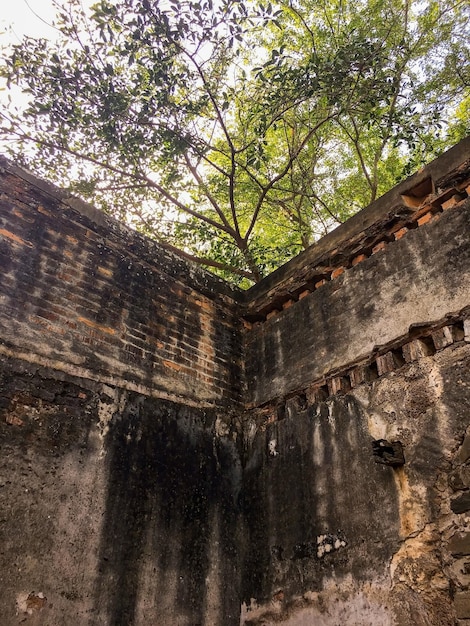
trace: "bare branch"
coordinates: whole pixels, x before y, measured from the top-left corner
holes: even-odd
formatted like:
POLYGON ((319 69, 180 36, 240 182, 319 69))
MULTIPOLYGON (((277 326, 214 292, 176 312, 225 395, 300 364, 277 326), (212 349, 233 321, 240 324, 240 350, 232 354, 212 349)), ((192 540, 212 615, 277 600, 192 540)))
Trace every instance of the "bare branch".
MULTIPOLYGON (((39 137, 34 137, 23 131, 17 130, 13 127, 10 132, 17 135, 19 139, 24 140, 67 153, 76 157, 83 161, 91 163, 99 167, 128 178, 146 183, 148 187, 155 189, 167 200, 182 211, 207 223, 224 232, 233 236, 235 231, 203 214, 195 211, 183 203, 164 188, 144 174, 137 174, 123 170, 109 163, 104 163, 95 158, 77 151, 67 146, 57 144, 39 137)), ((0 112, 0 116, 7 120, 10 124, 13 122, 4 113, 0 112)))
POLYGON ((336 117, 337 113, 331 113, 319 122, 308 132, 300 143, 296 150, 293 151, 283 169, 266 185, 261 193, 254 211, 251 222, 245 234, 244 238, 247 242, 251 234, 258 218, 259 213, 263 204, 265 197, 275 184, 286 176, 291 168, 295 160, 309 140, 318 129, 332 119, 336 117))
POLYGON ((184 155, 186 164, 188 169, 204 194, 209 201, 220 218, 227 228, 232 232, 232 228, 229 223, 224 214, 218 203, 214 197, 210 192, 194 166, 192 164, 186 152, 184 155))

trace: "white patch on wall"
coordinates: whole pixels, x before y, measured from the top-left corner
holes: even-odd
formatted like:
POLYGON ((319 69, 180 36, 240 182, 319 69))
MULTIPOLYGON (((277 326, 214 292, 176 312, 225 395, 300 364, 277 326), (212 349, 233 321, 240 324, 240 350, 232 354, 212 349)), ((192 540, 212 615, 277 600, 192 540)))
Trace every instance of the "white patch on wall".
POLYGON ((325 534, 317 536, 317 557, 321 559, 324 555, 338 550, 346 546, 347 542, 342 538, 336 535, 332 534, 325 534))
POLYGON ((268 449, 269 455, 275 457, 276 455, 277 457, 279 453, 276 449, 277 444, 277 440, 275 439, 273 439, 268 442, 268 449))
POLYGON ((30 615, 43 609, 47 604, 47 599, 42 592, 32 592, 30 593, 19 593, 16 598, 16 614, 18 615, 25 614, 30 615))
POLYGON ((123 411, 124 410, 126 397, 124 393, 121 394, 118 389, 103 384, 102 394, 110 398, 110 402, 100 400, 98 404, 98 435, 101 443, 100 448, 101 448, 100 457, 104 456, 105 452, 104 444, 109 428, 110 423, 114 415, 123 411))
POLYGON ((328 422, 331 427, 331 430, 333 434, 335 433, 336 429, 336 423, 334 409, 335 402, 329 399, 326 403, 328 408, 328 422))
POLYGON ((230 425, 222 419, 219 417, 216 418, 215 427, 215 432, 216 436, 221 437, 227 437, 230 433, 230 425))

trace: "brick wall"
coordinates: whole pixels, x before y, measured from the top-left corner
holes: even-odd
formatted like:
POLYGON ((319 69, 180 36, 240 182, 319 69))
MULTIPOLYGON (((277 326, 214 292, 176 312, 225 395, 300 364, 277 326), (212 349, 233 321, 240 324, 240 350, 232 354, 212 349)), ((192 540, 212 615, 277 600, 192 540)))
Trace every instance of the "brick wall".
POLYGON ((234 506, 240 487, 240 467, 231 417, 240 411, 243 372, 236 289, 183 260, 175 251, 154 243, 2 159, 0 173, 0 597, 2 626, 18 623, 78 625, 160 623, 191 626, 197 623, 239 624, 238 557, 235 542, 239 514, 234 506))
POLYGON ((234 299, 236 292, 214 277, 186 263, 176 254, 136 234, 83 203, 68 200, 64 194, 2 160, 0 208, 0 262, 2 267, 0 323, 1 351, 41 365, 46 365, 85 378, 96 379, 127 388, 170 399, 183 398, 190 403, 221 404, 240 401, 241 357, 234 299))

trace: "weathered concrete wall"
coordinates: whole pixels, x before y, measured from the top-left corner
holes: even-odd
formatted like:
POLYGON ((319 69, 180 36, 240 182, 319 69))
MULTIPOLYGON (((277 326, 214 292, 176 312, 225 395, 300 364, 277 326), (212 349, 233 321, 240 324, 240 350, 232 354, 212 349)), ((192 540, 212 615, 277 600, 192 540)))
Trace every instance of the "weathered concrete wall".
POLYGON ((459 341, 437 352, 434 356, 423 357, 344 394, 335 394, 325 401, 302 405, 293 399, 288 402, 286 416, 281 420, 251 423, 253 435, 245 477, 244 495, 249 541, 246 552, 244 600, 244 624, 333 625, 339 624, 384 625, 449 625, 470 615, 469 592, 469 509, 468 439, 463 439, 469 424, 470 394, 470 345, 459 341), (406 465, 397 468, 374 463, 371 441, 381 439, 403 442, 406 465))
POLYGON ((239 570, 237 558, 237 500, 241 483, 241 468, 229 426, 223 426, 216 411, 177 404, 89 380, 76 378, 5 356, 0 362, 0 450, 0 588, 1 624, 7 626, 22 623, 52 626, 84 625, 174 624, 180 626, 239 623, 239 570))
POLYGON ((470 248, 468 238, 470 230, 470 201, 466 200, 457 208, 444 212, 438 220, 410 232, 400 240, 389 243, 385 249, 346 271, 335 280, 327 283, 291 307, 252 329, 248 335, 247 380, 256 380, 249 400, 255 405, 261 404, 272 398, 273 388, 279 395, 285 395, 331 373, 351 366, 375 353, 386 352, 390 346, 403 344, 405 339, 416 336, 417 328, 432 328, 454 314, 457 318, 469 303, 470 281, 470 248))
POLYGON ((272 278, 254 288, 246 308, 246 318, 256 321, 246 335, 246 371, 249 384, 248 401, 255 407, 272 399, 274 393, 282 396, 367 359, 373 355, 382 354, 431 328, 443 323, 447 317, 458 317, 469 304, 470 278, 470 248, 468 240, 470 213, 466 188, 469 184, 469 163, 470 141, 453 150, 453 178, 431 181, 427 170, 402 185, 402 192, 419 187, 423 178, 440 193, 430 193, 419 207, 407 207, 403 202, 389 206, 386 196, 355 217, 362 228, 370 212, 377 221, 363 230, 347 223, 291 263, 300 273, 293 273, 290 263, 277 272, 277 287, 270 285, 272 278))
POLYGON ((470 624, 470 199, 470 140, 462 143, 244 295, 182 260, 175 252, 152 243, 2 160, 0 207, 0 599, 2 624, 62 625, 135 624, 227 626, 233 624, 441 626, 470 624), (405 465, 378 464, 371 444, 379 439, 403 444, 405 465))
POLYGON ((245 454, 243 498, 246 543, 244 564, 242 624, 331 625, 341 624, 396 626, 470 624, 470 515, 469 441, 470 407, 470 143, 466 141, 445 157, 449 170, 439 168, 439 160, 368 209, 252 290, 246 305, 245 359, 250 410, 245 417, 245 454), (395 466, 374 462, 373 441, 401 442, 406 463, 395 466))

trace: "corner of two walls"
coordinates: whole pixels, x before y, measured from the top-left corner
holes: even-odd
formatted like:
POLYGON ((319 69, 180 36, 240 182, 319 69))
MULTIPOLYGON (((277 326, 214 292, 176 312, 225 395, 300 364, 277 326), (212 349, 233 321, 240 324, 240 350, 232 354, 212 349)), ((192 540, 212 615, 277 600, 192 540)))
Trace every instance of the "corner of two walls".
POLYGON ((3 546, 0 552, 0 601, 6 626, 22 620, 32 624, 171 624, 177 626, 255 624, 446 625, 470 619, 469 472, 470 342, 469 139, 455 147, 245 294, 184 262, 176 253, 149 241, 6 162, 1 161, 0 231, 1 297, 0 476, 3 546), (401 442, 405 465, 376 463, 372 441, 401 442))

